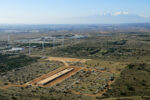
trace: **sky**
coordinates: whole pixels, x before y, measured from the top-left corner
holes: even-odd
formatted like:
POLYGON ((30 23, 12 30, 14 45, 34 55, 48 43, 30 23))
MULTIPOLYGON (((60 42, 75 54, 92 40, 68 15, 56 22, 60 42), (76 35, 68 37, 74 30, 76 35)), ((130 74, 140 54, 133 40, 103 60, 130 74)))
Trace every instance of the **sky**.
POLYGON ((119 21, 125 22, 138 22, 138 18, 134 21, 130 20, 122 20, 126 18, 130 19, 129 15, 132 16, 134 15, 133 20, 136 16, 142 18, 140 18, 140 22, 148 22, 150 18, 150 0, 0 0, 0 24, 105 24, 108 19, 107 23, 115 23, 113 22, 119 23, 119 21), (126 17, 115 17, 122 19, 118 21, 114 20, 115 16, 119 16, 119 15, 123 15, 126 17), (107 19, 103 18, 107 15, 111 15, 107 19), (147 18, 146 20, 144 19, 147 18))

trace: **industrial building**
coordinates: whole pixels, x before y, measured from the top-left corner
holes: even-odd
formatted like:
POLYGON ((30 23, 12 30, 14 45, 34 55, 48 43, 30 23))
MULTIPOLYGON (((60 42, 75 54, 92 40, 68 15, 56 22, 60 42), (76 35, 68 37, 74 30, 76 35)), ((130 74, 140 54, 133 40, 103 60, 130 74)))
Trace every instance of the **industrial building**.
POLYGON ((38 82, 37 85, 45 85, 50 82, 62 76, 63 75, 68 73, 72 71, 74 68, 66 68, 68 69, 64 69, 64 70, 57 73, 45 79, 38 82))

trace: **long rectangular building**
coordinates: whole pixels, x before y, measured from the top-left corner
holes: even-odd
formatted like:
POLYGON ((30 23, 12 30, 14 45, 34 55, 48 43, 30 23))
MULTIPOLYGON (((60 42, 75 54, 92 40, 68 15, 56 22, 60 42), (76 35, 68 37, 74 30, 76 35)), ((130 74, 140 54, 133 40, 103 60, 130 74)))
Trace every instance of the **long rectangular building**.
POLYGON ((50 82, 58 78, 63 75, 68 73, 74 69, 75 68, 68 68, 55 74, 45 79, 38 82, 37 84, 40 85, 45 85, 50 82))

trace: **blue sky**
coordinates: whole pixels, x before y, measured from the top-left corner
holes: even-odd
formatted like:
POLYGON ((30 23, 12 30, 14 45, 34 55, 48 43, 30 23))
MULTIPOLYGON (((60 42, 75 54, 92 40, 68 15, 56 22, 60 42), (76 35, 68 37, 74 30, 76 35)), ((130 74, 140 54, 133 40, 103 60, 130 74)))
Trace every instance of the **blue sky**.
MULTIPOLYGON (((126 12, 127 14, 141 16, 146 17, 150 17, 150 0, 0 0, 0 24, 75 24, 80 24, 80 18, 85 20, 82 24, 87 23, 88 25, 88 19, 86 20, 87 17, 91 16, 95 16, 107 13, 111 13, 112 15, 116 13, 125 14, 120 12, 126 12), (75 21, 70 21, 73 20, 76 19, 75 21)), ((95 24, 94 18, 93 17, 93 22, 89 22, 95 24)), ((103 22, 101 23, 105 23, 105 21, 103 22)))

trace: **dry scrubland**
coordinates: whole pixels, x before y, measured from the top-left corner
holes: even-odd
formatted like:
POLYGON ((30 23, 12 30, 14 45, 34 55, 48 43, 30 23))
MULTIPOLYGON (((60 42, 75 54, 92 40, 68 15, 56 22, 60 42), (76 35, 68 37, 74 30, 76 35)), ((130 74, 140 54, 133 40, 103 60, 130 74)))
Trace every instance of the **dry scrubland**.
POLYGON ((62 64, 64 63, 58 62, 54 62, 56 61, 50 62, 41 62, 43 61, 39 62, 41 61, 34 63, 27 66, 25 66, 21 68, 14 70, 10 71, 6 73, 0 77, 1 82, 4 82, 4 84, 10 83, 15 84, 24 84, 40 76, 56 69, 64 65, 62 64))
MULTIPOLYGON (((6 72, 1 72, 0 83, 0 99, 3 100, 64 100, 97 100, 101 99, 108 100, 150 100, 150 94, 149 90, 150 84, 150 59, 149 61, 150 53, 150 33, 142 32, 130 32, 126 33, 108 33, 104 36, 99 36, 99 33, 92 35, 88 38, 80 40, 76 43, 69 45, 69 43, 63 47, 57 46, 59 47, 51 48, 47 47, 44 52, 35 49, 33 49, 31 58, 40 56, 38 57, 44 56, 32 62, 24 64, 24 63, 19 64, 20 60, 19 62, 18 59, 15 59, 18 63, 13 69, 7 68, 9 69, 0 69, 6 72), (59 83, 51 87, 30 86, 24 87, 16 87, 3 88, 11 83, 20 85, 30 81, 42 75, 50 72, 63 66, 71 66, 82 67, 83 69, 78 72, 70 77, 59 83), (52 58, 49 62, 45 57, 49 56, 62 57, 58 60, 52 58), (75 58, 86 59, 90 59, 85 62, 82 60, 78 60, 74 62, 68 57, 75 58), (66 56, 70 61, 66 60, 66 56)), ((12 65, 14 61, 8 63, 10 64, 5 64, 8 62, 4 62, 7 57, 4 58, 2 63, 0 62, 1 66, 8 66, 12 65)), ((16 56, 8 57, 10 61, 12 57, 16 58, 16 56)))

